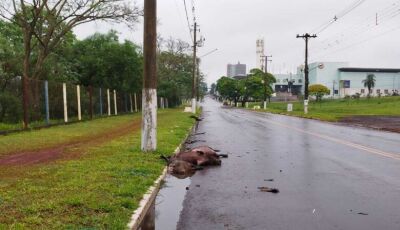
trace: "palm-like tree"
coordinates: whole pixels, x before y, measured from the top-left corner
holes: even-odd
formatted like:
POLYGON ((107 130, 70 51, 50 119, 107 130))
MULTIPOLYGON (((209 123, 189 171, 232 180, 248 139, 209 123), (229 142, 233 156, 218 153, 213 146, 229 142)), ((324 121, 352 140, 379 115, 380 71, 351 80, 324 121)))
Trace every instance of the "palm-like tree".
POLYGON ((368 98, 370 95, 373 87, 374 88, 375 86, 375 81, 376 83, 375 75, 373 74, 368 74, 366 78, 361 82, 365 85, 363 86, 368 88, 368 98))

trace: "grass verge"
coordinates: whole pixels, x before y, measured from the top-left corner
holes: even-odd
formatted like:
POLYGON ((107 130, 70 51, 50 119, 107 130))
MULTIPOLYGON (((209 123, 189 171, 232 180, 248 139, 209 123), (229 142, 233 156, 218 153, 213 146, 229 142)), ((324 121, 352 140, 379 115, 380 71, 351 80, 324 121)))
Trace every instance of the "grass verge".
MULTIPOLYGON (((291 102, 293 105, 293 112, 287 112, 287 106, 288 102, 277 102, 269 103, 266 111, 273 113, 297 116, 300 117, 316 119, 327 121, 337 121, 345 117, 360 115, 383 115, 396 116, 400 115, 400 97, 384 97, 380 98, 372 98, 368 99, 364 98, 358 99, 349 99, 327 100, 320 102, 322 103, 312 102, 309 105, 309 113, 304 115, 302 102, 291 102)), ((253 108, 254 105, 258 105, 261 103, 250 103, 249 108, 253 108)))
POLYGON ((133 118, 138 119, 140 115, 141 114, 128 115, 109 117, 71 124, 42 129, 16 133, 5 136, 0 136, 0 156, 9 153, 24 151, 33 151, 45 148, 49 148, 63 144, 81 140, 83 138, 89 138, 97 135, 106 133, 113 129, 118 129, 127 125, 133 118))
MULTIPOLYGON (((186 135, 195 122, 179 110, 170 109, 159 112, 158 121, 158 152, 150 154, 140 153, 140 129, 134 132, 94 147, 85 147, 85 149, 73 149, 83 153, 79 159, 53 162, 49 164, 26 167, 9 166, 0 168, 0 229, 124 229, 132 213, 138 206, 139 201, 147 190, 160 175, 165 165, 159 158, 159 154, 172 153, 186 135)), ((120 118, 99 120, 62 127, 55 127, 50 129, 12 135, 0 138, 4 142, 3 138, 24 145, 27 140, 33 141, 38 136, 46 136, 50 137, 55 134, 64 135, 68 138, 76 138, 75 135, 63 133, 70 132, 72 128, 88 135, 93 131, 88 128, 94 126, 99 129, 112 126, 125 120, 140 119, 136 116, 125 116, 120 118)))

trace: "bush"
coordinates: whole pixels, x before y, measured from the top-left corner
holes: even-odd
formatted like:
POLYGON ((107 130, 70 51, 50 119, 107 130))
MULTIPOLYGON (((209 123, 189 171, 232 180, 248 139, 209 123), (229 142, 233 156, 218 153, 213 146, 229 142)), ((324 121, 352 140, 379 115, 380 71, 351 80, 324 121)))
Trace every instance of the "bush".
POLYGON ((310 85, 308 89, 309 89, 310 96, 311 95, 316 97, 316 101, 321 101, 323 96, 325 95, 329 95, 330 94, 330 90, 325 86, 320 84, 313 84, 315 85, 310 85))
POLYGON ((360 93, 357 93, 353 95, 352 94, 351 98, 356 99, 360 99, 361 95, 360 93))
POLYGON ((4 92, 0 93, 0 122, 11 123, 17 123, 19 122, 21 117, 22 117, 22 113, 21 102, 19 98, 7 92, 4 92))

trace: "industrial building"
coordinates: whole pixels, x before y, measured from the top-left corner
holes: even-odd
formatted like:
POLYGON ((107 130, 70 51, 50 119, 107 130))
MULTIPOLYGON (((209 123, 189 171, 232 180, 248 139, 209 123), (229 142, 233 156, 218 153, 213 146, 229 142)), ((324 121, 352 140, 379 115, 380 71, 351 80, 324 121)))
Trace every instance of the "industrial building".
MULTIPOLYGON (((369 74, 373 74, 376 80, 375 85, 371 93, 372 96, 388 96, 399 92, 400 88, 400 69, 386 68, 366 68, 350 67, 348 62, 314 62, 309 65, 309 84, 321 84, 327 86, 331 91, 330 97, 342 97, 354 95, 358 93, 362 96, 368 96, 368 89, 365 87, 363 82, 369 74)), ((304 78, 304 73, 303 68, 298 68, 298 73, 296 74, 304 78)))
POLYGON ((293 95, 297 95, 302 94, 303 85, 304 79, 303 81, 303 76, 300 74, 294 74, 290 73, 288 74, 272 74, 274 75, 276 79, 276 83, 273 84, 272 87, 277 95, 285 93, 288 93, 293 95))
MULTIPOLYGON (((358 94, 362 97, 366 97, 368 94, 368 89, 365 87, 363 82, 369 74, 373 74, 375 77, 375 87, 372 89, 371 96, 388 96, 400 93, 400 68, 368 68, 350 67, 348 62, 315 62, 310 64, 309 65, 309 85, 317 84, 321 84, 329 88, 331 92, 327 97, 334 98, 342 98, 346 96, 352 96, 358 94)), ((297 73, 295 74, 290 73, 286 74, 274 74, 276 82, 273 86, 277 96, 286 94, 295 95, 300 95, 304 93, 304 65, 297 67, 297 73)))

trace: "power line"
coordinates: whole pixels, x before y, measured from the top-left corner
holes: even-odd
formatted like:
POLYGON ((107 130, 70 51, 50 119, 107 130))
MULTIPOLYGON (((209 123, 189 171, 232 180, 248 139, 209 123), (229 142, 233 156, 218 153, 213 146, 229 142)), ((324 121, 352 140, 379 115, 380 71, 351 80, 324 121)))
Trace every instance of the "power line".
MULTIPOLYGON (((385 35, 400 29, 400 27, 396 27, 379 34, 378 34, 374 36, 357 42, 355 42, 345 47, 341 48, 329 53, 330 54, 332 54, 340 52, 346 50, 355 46, 361 45, 362 44, 368 41, 373 40, 377 38, 381 37, 385 35)), ((322 57, 327 56, 325 55, 323 56, 319 56, 322 57)))
POLYGON ((187 24, 189 29, 190 35, 190 36, 193 42, 193 36, 192 36, 190 23, 187 9, 186 0, 183 0, 184 4, 185 11, 186 15, 187 24))
MULTIPOLYGON (((178 12, 180 21, 183 27, 185 27, 184 22, 182 20, 182 16, 180 11, 179 8, 177 1, 178 0, 174 0, 175 5, 178 12)), ((189 29, 189 33, 190 39, 192 39, 191 36, 191 34, 190 27, 187 29, 189 29)))
POLYGON ((363 36, 368 32, 376 29, 377 30, 381 28, 381 25, 383 25, 400 15, 400 9, 399 5, 400 1, 395 1, 385 8, 379 12, 364 19, 359 20, 353 25, 348 27, 336 36, 332 38, 327 39, 321 42, 319 46, 321 48, 315 48, 312 50, 320 50, 320 52, 317 51, 317 53, 325 52, 333 48, 341 45, 345 43, 350 39, 355 40, 363 36), (359 24, 365 22, 367 23, 360 26, 359 24))
POLYGON ((337 21, 345 16, 358 7, 366 1, 367 0, 356 0, 355 2, 340 12, 336 14, 335 14, 333 18, 327 22, 317 27, 313 30, 312 29, 313 33, 319 34, 326 30, 328 28, 337 21))
POLYGON ((350 32, 350 34, 358 34, 363 31, 365 31, 371 28, 375 28, 377 26, 377 22, 378 18, 377 15, 379 15, 379 25, 386 21, 387 20, 393 19, 395 17, 400 13, 399 9, 396 5, 396 2, 389 7, 380 12, 360 21, 356 24, 364 22, 368 23, 360 26, 358 25, 354 25, 342 30, 342 32, 335 37, 330 39, 328 39, 322 42, 329 46, 333 43, 337 43, 338 40, 342 39, 347 32, 350 32))

